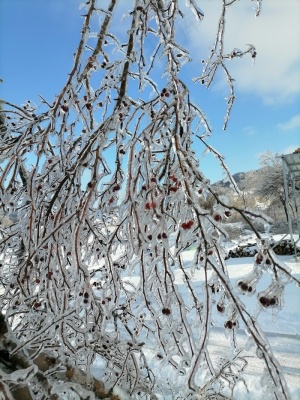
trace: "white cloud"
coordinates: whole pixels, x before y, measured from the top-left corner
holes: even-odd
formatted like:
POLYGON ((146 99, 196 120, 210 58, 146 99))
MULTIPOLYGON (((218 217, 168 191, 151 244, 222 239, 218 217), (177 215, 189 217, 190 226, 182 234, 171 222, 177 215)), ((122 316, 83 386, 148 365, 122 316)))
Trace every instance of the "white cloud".
MULTIPOLYGON (((280 0, 264 0, 261 14, 259 18, 254 17, 255 12, 252 8, 253 3, 249 1, 238 2, 228 9, 225 30, 225 51, 230 52, 235 48, 246 49, 247 42, 256 46, 257 56, 253 67, 250 56, 242 59, 237 59, 228 64, 233 76, 236 80, 236 88, 244 92, 254 93, 263 98, 264 102, 275 104, 281 102, 292 101, 300 92, 300 0, 294 0, 284 1, 280 0)), ((194 58, 205 49, 208 55, 209 47, 213 44, 216 34, 221 2, 214 2, 210 1, 202 4, 205 15, 204 20, 200 23, 195 22, 191 15, 188 15, 187 21, 183 27, 184 32, 193 48, 194 58)))
POLYGON ((245 126, 247 127, 242 128, 242 132, 243 132, 248 135, 253 135, 257 133, 257 131, 254 127, 250 126, 245 126))
POLYGON ((290 120, 285 123, 278 124, 279 129, 286 131, 288 130, 292 130, 300 127, 300 114, 296 114, 298 115, 293 116, 290 120))

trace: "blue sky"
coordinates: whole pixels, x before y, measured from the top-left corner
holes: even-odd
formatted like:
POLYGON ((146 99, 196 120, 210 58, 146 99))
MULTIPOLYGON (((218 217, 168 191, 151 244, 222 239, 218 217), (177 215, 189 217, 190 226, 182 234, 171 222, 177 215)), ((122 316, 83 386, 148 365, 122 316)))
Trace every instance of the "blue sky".
MULTIPOLYGON (((255 45, 258 55, 254 65, 250 57, 231 61, 229 67, 235 80, 237 98, 231 117, 227 132, 222 131, 223 118, 226 112, 225 97, 229 94, 224 78, 221 74, 209 90, 198 84, 192 84, 192 78, 201 75, 201 59, 208 55, 216 33, 221 1, 217 0, 197 0, 205 14, 204 22, 198 23, 182 0, 185 17, 177 27, 177 37, 179 42, 189 49, 193 62, 184 66, 183 75, 187 84, 190 88, 192 100, 199 104, 211 123, 214 132, 208 142, 225 156, 225 161, 232 173, 259 168, 258 159, 260 154, 267 150, 281 154, 291 152, 300 145, 300 0, 263 0, 262 15, 256 19, 253 7, 256 3, 249 0, 241 0, 234 6, 229 9, 225 38, 225 50, 231 52, 235 47, 245 50, 247 42, 255 45)), ((3 82, 0 86, 0 97, 19 105, 29 99, 37 103, 39 93, 50 103, 63 86, 73 65, 73 54, 79 42, 84 10, 79 10, 80 0, 0 0, 0 76, 3 82)), ((222 172, 216 160, 207 155, 203 160, 201 156, 201 167, 208 178, 214 181, 222 178, 222 172)), ((132 0, 119 0, 119 5, 123 11, 132 6, 132 0)), ((113 28, 122 33, 126 31, 126 19, 123 24, 113 28)), ((108 0, 101 0, 106 4, 108 0)))

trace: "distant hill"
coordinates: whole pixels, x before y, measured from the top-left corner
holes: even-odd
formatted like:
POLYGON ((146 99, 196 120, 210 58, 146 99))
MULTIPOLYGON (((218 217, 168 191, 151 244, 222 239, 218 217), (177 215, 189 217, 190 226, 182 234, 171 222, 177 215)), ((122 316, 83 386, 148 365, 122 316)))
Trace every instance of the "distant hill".
MULTIPOLYGON (((254 188, 255 190, 255 182, 258 180, 254 179, 260 175, 261 167, 260 169, 248 171, 249 172, 239 172, 232 175, 236 183, 240 190, 244 190, 245 189, 246 181, 248 188, 246 189, 253 191, 254 188)), ((231 183, 227 180, 221 180, 216 182, 213 186, 216 186, 222 188, 229 188, 231 183)))
MULTIPOLYGON (((232 188, 230 182, 227 180, 221 180, 215 183, 213 186, 216 190, 229 197, 234 202, 232 203, 241 206, 246 206, 252 209, 256 209, 262 211, 268 215, 277 223, 286 224, 286 217, 283 205, 280 201, 275 204, 271 199, 262 198, 259 194, 258 188, 261 186, 261 182, 262 173, 265 167, 263 167, 256 170, 252 170, 247 172, 239 172, 232 175, 238 187, 242 193, 242 198, 240 198, 232 188)), ((240 219, 234 218, 235 222, 240 221, 240 219)))
MULTIPOLYGON (((246 173, 244 172, 239 172, 232 175, 234 179, 238 186, 239 186, 239 182, 240 184, 242 180, 244 180, 246 173)), ((228 187, 230 186, 230 182, 226 180, 222 180, 215 182, 213 186, 224 187, 228 187)))

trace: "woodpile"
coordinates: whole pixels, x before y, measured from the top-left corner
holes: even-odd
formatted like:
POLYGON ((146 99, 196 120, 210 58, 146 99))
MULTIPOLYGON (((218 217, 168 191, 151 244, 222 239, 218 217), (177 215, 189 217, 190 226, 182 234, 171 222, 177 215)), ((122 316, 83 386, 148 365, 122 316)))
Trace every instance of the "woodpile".
POLYGON ((253 244, 253 245, 250 244, 246 246, 237 246, 236 248, 232 249, 228 252, 228 257, 227 255, 226 259, 233 258, 249 257, 254 256, 257 252, 256 245, 253 244))
POLYGON ((273 251, 278 255, 294 255, 295 253, 295 249, 291 241, 289 240, 284 240, 273 247, 273 251))
MULTIPOLYGON (((255 255, 257 252, 257 248, 255 244, 247 244, 249 245, 242 246, 238 246, 235 248, 230 250, 226 259, 233 258, 247 257, 251 257, 255 255)), ((276 242, 271 242, 271 247, 275 254, 280 255, 293 255, 295 254, 295 250, 291 240, 282 240, 282 241, 276 244, 276 242)))

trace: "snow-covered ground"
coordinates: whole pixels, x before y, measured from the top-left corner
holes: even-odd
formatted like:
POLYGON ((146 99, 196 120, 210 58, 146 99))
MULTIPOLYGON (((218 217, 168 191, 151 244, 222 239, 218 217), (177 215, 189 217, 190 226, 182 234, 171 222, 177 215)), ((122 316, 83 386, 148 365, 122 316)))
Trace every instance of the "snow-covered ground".
MULTIPOLYGON (((292 282, 286 286, 284 294, 284 307, 276 315, 269 309, 263 309, 258 304, 256 295, 252 296, 239 296, 253 316, 257 314, 257 320, 268 341, 273 352, 281 366, 292 400, 300 400, 300 289, 292 282)), ((238 342, 239 348, 243 349, 243 355, 247 356, 248 366, 244 375, 248 390, 242 384, 238 384, 234 392, 234 399, 241 400, 265 400, 275 398, 269 383, 263 380, 265 364, 257 357, 252 356, 255 350, 251 345, 247 352, 245 347, 249 339, 241 323, 238 332, 238 342)), ((231 345, 230 339, 224 330, 224 316, 216 312, 213 316, 213 325, 210 332, 210 337, 208 345, 213 362, 217 363, 220 358, 227 356, 231 345)), ((251 272, 253 268, 253 257, 228 259, 226 262, 231 282, 234 286, 236 280, 251 272)), ((168 375, 170 382, 174 382, 174 386, 180 385, 180 378, 165 367, 159 364, 152 349, 144 347, 144 351, 154 373, 157 377, 168 375)), ((300 275, 300 259, 296 260, 294 256, 279 256, 280 260, 285 262, 291 269, 292 274, 299 279, 300 275)), ((174 271, 174 273, 179 290, 182 296, 188 295, 181 270, 174 271)), ((193 275, 193 285, 201 292, 204 279, 204 271, 196 270, 193 275)), ((195 249, 184 252, 185 269, 192 277, 192 272, 188 269, 192 265, 195 249)), ((264 274, 257 285, 256 294, 265 289, 270 285, 271 281, 269 274, 264 274)), ((252 234, 240 239, 239 244, 253 243, 252 234)), ((172 395, 166 393, 157 397, 161 400, 172 400, 172 395)), ((96 362, 94 370, 96 376, 101 377, 100 366, 96 362)), ((140 277, 130 277, 125 280, 136 282, 140 277)), ((276 235, 273 239, 278 242, 284 235, 276 235)))
MULTIPOLYGON (((241 295, 240 297, 251 313, 254 314, 260 310, 257 320, 261 328, 266 335, 274 354, 282 367, 292 400, 296 400, 300 399, 300 292, 299 287, 292 282, 286 286, 284 294, 284 307, 277 315, 273 315, 271 310, 262 310, 257 304, 257 300, 256 295, 250 297, 241 295)), ((235 394, 235 398, 239 400, 253 399, 257 400, 270 398, 263 390, 260 382, 264 367, 263 363, 256 357, 248 358, 249 366, 247 369, 247 381, 249 393, 245 392, 245 387, 241 386, 235 394)), ((223 356, 230 347, 230 340, 225 337, 224 330, 224 322, 221 315, 214 315, 214 326, 211 331, 211 335, 209 345, 216 360, 223 356)), ((228 259, 226 263, 232 285, 238 279, 251 272, 253 268, 253 257, 246 257, 242 258, 228 259)), ((293 256, 279 256, 280 260, 285 262, 291 269, 291 273, 300 280, 300 259, 297 259, 293 256)), ((264 274, 256 288, 257 293, 265 289, 271 282, 270 275, 264 274)), ((241 348, 245 344, 248 338, 242 326, 238 330, 241 348)), ((202 271, 195 271, 194 283, 198 280, 200 285, 204 280, 204 275, 202 271)), ((254 236, 250 235, 240 240, 238 244, 255 243, 254 236)), ((185 258, 188 266, 188 261, 193 259, 194 255, 192 250, 185 253, 185 258)), ((182 275, 179 270, 176 275, 176 280, 178 285, 182 285, 182 275)), ((283 235, 274 235, 273 239, 279 242, 283 235)), ((251 348, 248 354, 251 357, 251 348)))
MULTIPOLYGON (((257 320, 261 328, 265 333, 275 356, 281 365, 292 399, 300 399, 300 290, 293 282, 287 285, 284 295, 284 308, 276 315, 272 315, 272 310, 261 310, 257 303, 257 299, 255 295, 251 297, 241 295, 241 299, 246 305, 248 310, 253 314, 260 310, 257 320)), ((265 399, 269 398, 262 388, 260 381, 264 368, 263 363, 256 357, 251 357, 251 350, 253 356, 253 348, 246 354, 250 356, 248 360, 249 366, 247 369, 247 381, 249 393, 245 392, 245 387, 240 386, 238 391, 235 394, 235 398, 240 400, 245 399, 265 399)), ((230 348, 230 340, 225 337, 224 322, 221 315, 214 315, 214 326, 211 331, 209 346, 215 359, 215 361, 225 355, 230 348)), ((252 257, 231 259, 226 262, 229 274, 232 284, 238 279, 252 271, 253 267, 253 261, 252 257)), ((294 276, 300 279, 300 260, 297 261, 293 256, 283 256, 279 258, 286 263, 291 269, 294 276)), ((257 287, 257 293, 263 290, 271 283, 269 275, 263 275, 257 287)), ((238 346, 243 347, 248 338, 245 332, 241 327, 238 331, 240 341, 238 346)), ((194 284, 198 281, 200 286, 204 280, 204 275, 202 271, 195 271, 194 284)), ((182 274, 179 270, 176 274, 176 281, 178 285, 183 285, 182 278, 182 274)), ((185 253, 185 260, 193 259, 193 250, 185 253)))

